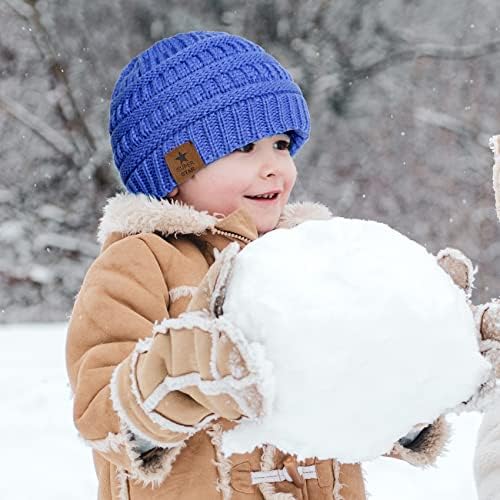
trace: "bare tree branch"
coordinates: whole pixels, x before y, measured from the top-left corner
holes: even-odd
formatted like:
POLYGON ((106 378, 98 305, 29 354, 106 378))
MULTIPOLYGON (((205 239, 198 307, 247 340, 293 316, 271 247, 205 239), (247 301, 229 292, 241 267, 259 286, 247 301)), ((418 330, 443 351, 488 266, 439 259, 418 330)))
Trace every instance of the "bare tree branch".
POLYGON ((20 104, 4 96, 0 96, 0 107, 6 112, 29 128, 37 135, 58 152, 72 160, 76 152, 74 145, 64 136, 55 130, 42 120, 35 116, 20 104))
POLYGON ((490 154, 488 147, 488 138, 491 134, 474 126, 469 123, 445 113, 425 108, 419 107, 415 109, 414 115, 416 119, 430 125, 447 130, 459 136, 462 140, 460 141, 463 146, 470 150, 472 145, 474 150, 470 154, 482 158, 487 162, 490 154))
POLYGON ((385 70, 390 67, 410 61, 414 59, 425 58, 447 59, 454 60, 467 60, 485 56, 494 53, 500 52, 500 40, 495 40, 487 43, 467 45, 462 47, 446 46, 435 44, 421 44, 411 48, 391 52, 379 60, 366 66, 354 69, 352 75, 353 79, 361 79, 372 76, 385 70))
POLYGON ((33 12, 32 8, 26 3, 22 1, 18 0, 5 0, 6 4, 20 17, 27 20, 33 12))
POLYGON ((417 107, 414 112, 415 118, 425 123, 451 131, 463 137, 466 137, 482 147, 486 152, 488 144, 488 138, 492 135, 485 131, 481 130, 462 119, 456 118, 446 113, 421 107, 417 107))
MULTIPOLYGON (((64 94, 69 102, 71 109, 70 117, 62 115, 64 121, 69 132, 76 131, 81 132, 75 138, 81 142, 82 137, 86 144, 85 149, 95 150, 95 142, 93 137, 88 128, 84 118, 79 109, 66 73, 61 63, 56 56, 56 51, 52 43, 49 33, 41 21, 40 13, 36 7, 36 2, 32 0, 24 0, 24 3, 17 0, 7 0, 9 7, 26 22, 33 26, 31 32, 35 43, 43 58, 47 61, 50 71, 58 84, 62 85, 65 91, 64 94)), ((78 147, 78 142, 75 141, 75 146, 78 147)))

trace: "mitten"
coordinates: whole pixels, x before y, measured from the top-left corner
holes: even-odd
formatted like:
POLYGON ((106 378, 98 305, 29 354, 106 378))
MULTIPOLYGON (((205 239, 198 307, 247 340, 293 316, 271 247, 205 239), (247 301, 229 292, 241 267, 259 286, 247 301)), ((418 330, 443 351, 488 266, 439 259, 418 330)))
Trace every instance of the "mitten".
MULTIPOLYGON (((495 301, 475 307, 470 301, 475 271, 470 260, 460 250, 447 248, 440 251, 436 256, 438 264, 449 274, 455 284, 464 290, 475 319, 476 331, 480 352, 492 362, 495 354, 497 356, 500 337, 500 326, 498 322, 500 310, 499 304, 495 301)), ((426 465, 434 463, 445 447, 450 435, 449 426, 442 414, 438 419, 429 425, 419 424, 413 427, 408 434, 398 440, 386 456, 402 459, 414 465, 426 465)), ((496 386, 495 372, 492 368, 489 378, 468 401, 464 401, 448 412, 457 412, 468 411, 483 409, 492 401, 496 386)))
POLYGON ((174 318, 168 318, 154 325, 153 336, 139 343, 128 367, 118 371, 114 400, 118 401, 125 413, 124 418, 136 435, 158 444, 177 443, 185 439, 214 419, 221 417, 231 420, 237 420, 243 417, 256 418, 267 412, 272 400, 272 391, 265 386, 270 377, 271 364, 265 359, 261 345, 249 343, 242 332, 224 318, 223 312, 224 298, 234 259, 239 250, 238 243, 231 243, 219 254, 196 290, 185 312, 174 318))
POLYGON ((488 379, 469 400, 458 405, 454 411, 482 410, 490 404, 495 394, 496 377, 500 372, 500 305, 497 298, 485 304, 473 305, 471 299, 474 276, 476 271, 473 267, 472 262, 461 251, 451 248, 447 248, 440 251, 436 257, 439 265, 450 275, 455 284, 464 290, 469 304, 473 313, 476 327, 476 334, 480 352, 492 365, 492 370, 488 379))
MULTIPOLYGON (((199 285, 186 310, 178 318, 165 320, 154 328, 154 336, 164 341, 167 335, 173 344, 182 343, 187 346, 184 357, 180 352, 177 360, 172 360, 170 376, 186 377, 184 390, 194 399, 205 404, 216 414, 233 420, 244 415, 248 417, 257 417, 262 415, 265 409, 264 396, 261 391, 265 381, 259 365, 261 351, 258 345, 250 345, 242 332, 224 318, 223 307, 227 283, 231 273, 234 259, 240 248, 237 243, 232 243, 219 253, 215 261, 199 285)), ((166 360, 164 373, 167 377, 168 360, 166 360)), ((175 385, 180 389, 182 380, 175 385)))

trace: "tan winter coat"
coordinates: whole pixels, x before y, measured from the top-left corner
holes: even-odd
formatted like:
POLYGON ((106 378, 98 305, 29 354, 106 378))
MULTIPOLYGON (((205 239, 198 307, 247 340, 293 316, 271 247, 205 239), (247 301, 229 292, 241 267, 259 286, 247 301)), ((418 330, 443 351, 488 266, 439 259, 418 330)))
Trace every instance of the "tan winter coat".
MULTIPOLYGON (((224 218, 218 218, 185 205, 154 200, 143 195, 119 194, 108 201, 99 229, 101 253, 88 270, 72 311, 67 340, 67 368, 74 395, 74 422, 80 434, 92 448, 99 485, 99 499, 218 500, 253 500, 262 499, 289 500, 366 500, 361 466, 313 458, 294 464, 314 469, 314 477, 301 481, 284 480, 252 484, 252 472, 288 470, 291 458, 269 445, 249 453, 223 457, 220 448, 221 431, 236 426, 235 421, 250 412, 239 392, 229 385, 221 392, 200 391, 200 385, 213 383, 214 363, 210 335, 195 339, 188 330, 152 337, 153 327, 166 318, 177 318, 184 310, 218 253, 234 241, 242 247, 258 237, 256 226, 244 210, 238 210, 224 218), (163 343, 164 359, 151 356, 156 340, 163 343), (160 388, 148 385, 160 372, 165 379, 160 388), (186 382, 184 374, 189 374, 191 382, 186 382)), ((448 437, 444 419, 439 419, 424 431, 407 448, 396 442, 391 455, 418 465, 433 463, 448 437)), ((332 216, 327 207, 317 203, 298 203, 286 205, 278 227, 290 228, 308 219, 326 219, 332 216)), ((228 360, 216 361, 218 371, 230 370, 228 360)))

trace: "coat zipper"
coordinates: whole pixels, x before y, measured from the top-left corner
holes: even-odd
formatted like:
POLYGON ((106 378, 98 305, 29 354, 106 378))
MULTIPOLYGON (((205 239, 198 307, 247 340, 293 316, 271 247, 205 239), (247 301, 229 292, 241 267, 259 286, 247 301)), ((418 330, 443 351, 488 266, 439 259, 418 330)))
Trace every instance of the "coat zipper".
POLYGON ((231 237, 238 240, 242 241, 247 244, 254 241, 250 239, 233 232, 220 230, 214 227, 211 230, 213 234, 218 234, 227 237, 231 237))

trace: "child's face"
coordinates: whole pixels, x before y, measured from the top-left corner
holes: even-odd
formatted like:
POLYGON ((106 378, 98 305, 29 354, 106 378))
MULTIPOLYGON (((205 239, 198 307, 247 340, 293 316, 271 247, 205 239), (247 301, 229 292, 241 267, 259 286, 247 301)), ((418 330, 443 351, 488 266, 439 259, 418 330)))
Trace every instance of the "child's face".
POLYGON ((241 148, 215 161, 179 186, 179 192, 173 198, 193 206, 198 210, 204 210, 212 214, 221 214, 228 215, 235 210, 243 208, 251 215, 260 235, 275 228, 296 180, 297 173, 295 164, 288 147, 291 138, 286 134, 279 134, 264 138, 241 148), (250 197, 271 192, 279 193, 272 200, 254 199, 250 197))

